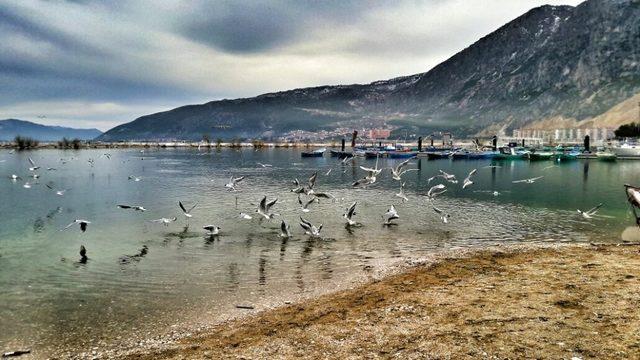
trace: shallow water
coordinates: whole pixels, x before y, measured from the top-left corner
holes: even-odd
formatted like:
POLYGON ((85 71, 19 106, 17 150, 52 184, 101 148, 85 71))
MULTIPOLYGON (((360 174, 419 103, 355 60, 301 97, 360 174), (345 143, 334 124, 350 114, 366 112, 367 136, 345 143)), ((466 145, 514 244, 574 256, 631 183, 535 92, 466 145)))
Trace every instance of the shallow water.
MULTIPOLYGON (((381 264, 423 256, 440 249, 510 243, 547 242, 619 241, 624 229, 633 224, 622 185, 636 182, 640 169, 640 162, 575 161, 566 163, 514 161, 496 163, 500 168, 485 168, 491 161, 414 160, 419 170, 405 174, 407 203, 394 196, 400 186, 385 170, 377 183, 365 189, 352 189, 350 183, 364 175, 358 165, 372 166, 376 160, 357 159, 355 164, 343 165, 334 157, 302 159, 298 150, 269 149, 261 150, 144 150, 124 150, 0 152, 0 304, 0 350, 26 346, 44 354, 51 350, 82 349, 165 333, 174 325, 215 319, 222 313, 235 311, 234 304, 257 303, 262 299, 291 299, 321 287, 329 288, 366 274, 381 264), (446 184, 449 190, 437 200, 437 205, 452 215, 449 224, 443 224, 422 195, 431 185, 427 180, 440 169, 456 174, 461 181, 472 168, 478 168, 472 187, 462 190, 460 185, 446 184), (315 170, 319 171, 316 189, 334 194, 336 201, 322 200, 306 214, 301 212, 290 180, 297 178, 305 182, 315 170), (239 212, 252 213, 263 195, 280 199, 272 210, 281 215, 271 222, 239 219, 239 212), (300 214, 314 223, 323 223, 322 239, 308 239, 297 224, 300 214), (363 226, 346 229, 341 214, 352 201, 358 201, 356 220, 363 226), (382 214, 394 203, 400 215, 398 226, 382 227, 382 214), (604 202, 599 218, 584 220, 575 209, 587 209, 604 202), (247 175, 235 193, 225 191, 224 185, 231 176, 247 175), (278 236, 281 217, 290 224, 294 237, 285 242, 278 236), (78 217, 92 222, 85 234, 76 226, 64 231, 59 230, 78 217), (223 229, 218 239, 206 238, 201 226, 214 223, 223 229), (198 204, 188 225, 178 206, 179 199, 188 207, 198 204), (41 166, 39 180, 30 179, 28 156, 41 166), (145 213, 115 208, 118 203, 142 205, 148 209, 145 213), (175 216, 179 219, 167 227, 146 220, 175 216), (512 180, 545 176, 534 184, 512 184, 512 180), (86 264, 79 263, 79 245, 86 246, 89 259, 86 264), (146 256, 122 260, 124 255, 136 255, 145 244, 149 250, 146 256), (70 189, 61 197, 44 185, 51 182, 56 189, 70 189), (15 173, 24 179, 13 182, 8 177, 15 173), (22 186, 26 179, 33 184, 29 190, 22 186), (129 175, 140 177, 140 182, 129 180, 129 175), (274 165, 264 169, 258 162, 274 165), (110 152, 110 160, 101 154, 110 152)), ((387 168, 402 160, 380 159, 381 166, 387 168)))

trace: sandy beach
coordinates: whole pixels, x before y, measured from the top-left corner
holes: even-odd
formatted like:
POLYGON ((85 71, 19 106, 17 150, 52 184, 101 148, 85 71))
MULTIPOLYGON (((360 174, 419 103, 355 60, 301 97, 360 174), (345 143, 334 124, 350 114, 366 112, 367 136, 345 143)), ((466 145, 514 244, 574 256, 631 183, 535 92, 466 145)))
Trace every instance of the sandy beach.
POLYGON ((229 358, 250 359, 273 358, 342 358, 554 358, 558 359, 619 358, 640 358, 640 254, 638 245, 597 245, 593 244, 537 248, 526 247, 496 248, 471 252, 462 256, 441 257, 437 261, 418 265, 378 280, 297 304, 293 304, 216 326, 204 333, 186 338, 160 349, 141 349, 121 357, 127 359, 176 359, 229 358))

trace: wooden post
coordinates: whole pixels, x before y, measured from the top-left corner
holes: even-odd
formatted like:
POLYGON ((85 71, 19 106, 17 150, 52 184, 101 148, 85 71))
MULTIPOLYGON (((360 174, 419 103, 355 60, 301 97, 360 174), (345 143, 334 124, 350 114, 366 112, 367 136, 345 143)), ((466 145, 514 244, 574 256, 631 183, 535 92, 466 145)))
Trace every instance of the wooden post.
POLYGON ((419 152, 422 151, 422 142, 423 138, 421 137, 419 137, 418 140, 418 150, 419 152))
POLYGON ((353 131, 352 138, 351 146, 353 149, 356 145, 356 141, 358 133, 357 131, 353 131))
POLYGON ((590 152, 590 136, 588 135, 587 134, 584 138, 584 144, 585 152, 590 152))
POLYGON ((341 143, 341 151, 344 152, 345 150, 345 145, 346 141, 345 138, 342 138, 341 143))
POLYGON ((493 151, 497 151, 497 145, 498 139, 496 135, 494 135, 492 141, 493 147, 493 151))

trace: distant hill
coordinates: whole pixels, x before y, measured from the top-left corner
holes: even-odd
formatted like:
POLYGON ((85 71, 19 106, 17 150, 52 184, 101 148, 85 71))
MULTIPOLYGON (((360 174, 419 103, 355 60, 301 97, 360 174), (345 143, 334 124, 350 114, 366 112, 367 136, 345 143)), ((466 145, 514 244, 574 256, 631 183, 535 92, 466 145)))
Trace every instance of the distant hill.
POLYGON ((56 141, 65 137, 71 139, 77 138, 83 140, 91 140, 101 135, 101 131, 97 129, 79 129, 55 126, 48 126, 22 120, 14 119, 7 119, 5 120, 0 120, 0 141, 11 141, 17 136, 30 137, 40 141, 56 141))
POLYGON ((533 9, 503 26, 427 72, 363 85, 345 85, 305 88, 262 95, 252 98, 214 101, 199 105, 190 105, 142 117, 109 130, 98 139, 105 140, 158 139, 200 139, 204 133, 212 138, 251 137, 274 137, 295 129, 314 131, 379 125, 385 123, 397 127, 395 134, 414 133, 425 135, 438 130, 451 131, 459 135, 486 134, 556 118, 569 119, 577 123, 599 116, 640 92, 640 0, 588 0, 577 6, 544 6, 533 9))

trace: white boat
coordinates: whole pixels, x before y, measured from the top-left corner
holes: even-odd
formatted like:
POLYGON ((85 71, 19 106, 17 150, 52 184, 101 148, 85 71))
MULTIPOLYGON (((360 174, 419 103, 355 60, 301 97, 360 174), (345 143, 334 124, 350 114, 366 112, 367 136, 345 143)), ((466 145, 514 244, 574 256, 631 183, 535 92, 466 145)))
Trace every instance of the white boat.
POLYGON ((611 151, 617 156, 622 157, 640 157, 640 144, 633 144, 625 143, 618 146, 611 147, 611 151))

